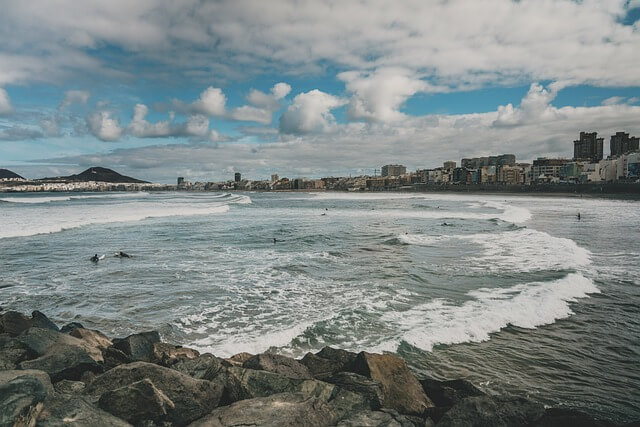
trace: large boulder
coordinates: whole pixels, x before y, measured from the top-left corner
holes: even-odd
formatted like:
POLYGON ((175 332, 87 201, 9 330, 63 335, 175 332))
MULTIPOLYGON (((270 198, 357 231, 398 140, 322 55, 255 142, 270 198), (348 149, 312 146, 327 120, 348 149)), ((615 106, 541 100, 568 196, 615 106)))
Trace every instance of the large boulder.
POLYGON ((0 372, 0 425, 4 426, 23 425, 35 425, 35 421, 43 406, 42 402, 49 396, 53 394, 53 388, 47 374, 41 371, 17 371, 13 370, 0 372))
POLYGON ((261 370, 275 373, 294 379, 312 379, 313 377, 305 365, 292 358, 280 355, 264 353, 256 355, 247 360, 243 365, 244 368, 257 370, 261 370))
POLYGON ((31 327, 31 319, 21 313, 14 311, 9 311, 0 316, 0 331, 8 334, 12 336, 16 336, 23 332, 31 327))
POLYGON ((102 355, 104 362, 103 361, 105 370, 108 370, 120 365, 130 363, 132 362, 131 358, 123 352, 111 346, 106 349, 102 351, 102 355))
POLYGON ((505 426, 514 427, 531 425, 541 418, 545 412, 544 408, 540 405, 521 398, 512 399, 487 396, 476 396, 463 399, 451 407, 442 417, 437 425, 441 427, 501 427, 505 426))
POLYGON ((60 330, 56 324, 52 321, 45 315, 39 311, 32 311, 31 327, 35 327, 57 331, 60 330))
POLYGON ((60 332, 65 333, 69 333, 78 328, 84 328, 84 327, 81 323, 77 322, 71 322, 69 323, 64 325, 60 330, 60 332))
POLYGON ((36 327, 32 327, 21 334, 16 339, 20 342, 27 348, 32 351, 38 356, 43 356, 52 352, 52 349, 67 346, 73 346, 83 349, 87 355, 97 362, 103 362, 103 357, 102 352, 95 342, 77 338, 68 334, 61 333, 53 330, 40 328, 36 327))
POLYGON ((71 425, 75 427, 95 427, 99 426, 122 427, 131 427, 131 424, 108 413, 100 409, 81 396, 58 395, 48 399, 44 402, 44 406, 38 417, 37 424, 38 427, 57 427, 71 425))
POLYGON ((81 340, 85 343, 88 347, 97 349, 99 353, 111 346, 112 344, 111 340, 106 336, 99 331, 82 328, 75 328, 68 334, 71 336, 81 340))
POLYGON ((244 362, 245 362, 249 359, 255 355, 246 352, 242 352, 233 355, 225 359, 223 359, 235 366, 242 366, 244 362))
POLYGON ((64 379, 73 380, 79 380, 85 372, 102 372, 103 368, 95 360, 91 358, 83 348, 71 345, 57 345, 48 349, 46 354, 38 358, 21 362, 18 366, 22 369, 36 369, 44 371, 49 374, 53 383, 64 379))
POLYGON ((23 344, 8 334, 0 334, 0 370, 11 370, 16 369, 19 363, 30 358, 36 357, 37 356, 23 344))
POLYGON ((57 382, 54 386, 56 393, 70 395, 76 395, 82 393, 86 387, 85 383, 81 381, 63 380, 57 382))
POLYGON ((423 379, 419 381, 427 395, 436 406, 441 407, 449 407, 467 397, 480 396, 485 394, 467 380, 460 379, 444 381, 440 381, 433 379, 423 379))
POLYGON ((220 385, 209 381, 196 379, 177 371, 154 364, 143 362, 133 362, 133 363, 117 366, 98 377, 87 386, 86 393, 96 402, 106 393, 132 384, 145 379, 149 379, 153 385, 171 400, 175 406, 168 414, 168 420, 177 425, 183 425, 203 416, 219 405, 223 389, 220 385))
POLYGON ((357 353, 350 352, 345 350, 333 348, 333 347, 326 346, 319 351, 316 356, 335 362, 339 364, 343 367, 347 366, 355 360, 357 356, 357 353))
POLYGON ((337 427, 408 427, 425 426, 429 425, 424 420, 399 414, 395 411, 360 411, 348 415, 348 416, 337 423, 337 427))
POLYGON ((361 352, 349 365, 347 370, 359 374, 377 381, 381 384, 383 397, 382 406, 386 408, 394 409, 403 414, 420 415, 428 408, 435 406, 425 393, 421 385, 407 366, 403 359, 389 354, 376 354, 361 352))
POLYGON ((202 379, 211 380, 216 377, 223 367, 227 365, 223 360, 207 353, 194 358, 181 358, 175 361, 171 366, 171 368, 198 379, 202 379))
POLYGON ((131 358, 131 360, 137 361, 154 362, 154 344, 161 342, 158 331, 149 331, 130 335, 124 338, 117 338, 113 339, 113 347, 121 351, 131 358))
POLYGON ((170 367, 175 363, 184 359, 194 359, 200 356, 199 352, 193 349, 166 343, 159 342, 153 344, 153 358, 155 362, 164 366, 170 367))
POLYGON ((102 409, 133 424, 137 424, 144 421, 160 422, 169 419, 169 414, 175 407, 174 403, 148 379, 144 379, 111 391, 108 391, 102 394, 98 402, 98 406, 102 409))
POLYGON ((344 389, 358 394, 364 397, 369 403, 369 407, 374 410, 381 408, 384 397, 383 396, 382 387, 380 382, 352 372, 339 372, 324 381, 338 386, 344 389))
POLYGON ((316 397, 311 397, 301 393, 283 393, 270 396, 239 401, 231 405, 215 409, 211 414, 191 424, 190 427, 226 427, 246 425, 269 427, 329 426, 334 425, 338 420, 338 415, 325 401, 316 397))
POLYGON ((301 364, 305 365, 314 378, 322 380, 329 377, 343 369, 344 364, 338 361, 323 358, 313 353, 307 353, 300 361, 301 364))

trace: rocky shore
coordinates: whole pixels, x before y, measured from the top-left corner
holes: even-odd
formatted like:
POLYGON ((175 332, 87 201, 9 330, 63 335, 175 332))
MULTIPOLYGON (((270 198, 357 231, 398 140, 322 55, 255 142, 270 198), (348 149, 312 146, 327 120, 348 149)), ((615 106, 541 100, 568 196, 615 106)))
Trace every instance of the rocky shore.
MULTIPOLYGON (((488 395, 463 379, 447 381, 416 377, 401 358, 389 354, 355 353, 328 347, 315 354, 309 353, 299 360, 275 354, 266 353, 254 355, 243 353, 224 359, 187 348, 162 342, 157 331, 143 332, 123 338, 109 338, 97 330, 86 329, 80 323, 71 323, 60 327, 36 310, 30 317, 11 310, 0 315, 0 426, 171 426, 451 426, 616 426, 612 422, 596 419, 574 410, 546 408, 525 399, 488 395)), ((626 426, 640 426, 639 421, 626 426)))

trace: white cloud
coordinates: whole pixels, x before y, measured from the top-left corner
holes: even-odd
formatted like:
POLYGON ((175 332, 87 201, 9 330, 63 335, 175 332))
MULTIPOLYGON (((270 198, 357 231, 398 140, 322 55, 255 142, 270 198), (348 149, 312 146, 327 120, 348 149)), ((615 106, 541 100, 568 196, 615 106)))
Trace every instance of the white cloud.
POLYGON ((108 111, 98 111, 87 117, 87 122, 90 132, 99 139, 105 141, 117 141, 123 133, 123 130, 120 126, 118 119, 111 116, 112 113, 108 111))
POLYGON ((65 95, 58 108, 62 110, 71 105, 75 103, 83 104, 87 104, 90 94, 88 91, 76 90, 69 90, 65 92, 65 95))
POLYGON ((289 84, 282 82, 276 84, 272 87, 271 92, 275 98, 277 100, 281 99, 285 97, 289 94, 291 90, 291 86, 289 84))
POLYGON ((498 107, 497 117, 493 124, 495 126, 515 126, 535 122, 540 123, 551 120, 558 119, 562 113, 551 105, 551 101, 556 97, 558 91, 562 86, 558 84, 552 84, 546 89, 538 83, 533 83, 525 97, 521 101, 519 107, 514 108, 512 104, 498 107))
POLYGON ((220 88, 215 88, 210 86, 201 93, 199 99, 191 104, 191 108, 194 112, 210 116, 221 116, 225 114, 226 97, 220 88))
POLYGON ((134 114, 132 120, 127 127, 127 131, 132 135, 140 138, 157 137, 168 136, 171 134, 170 123, 167 121, 162 121, 152 124, 145 119, 148 112, 148 107, 143 104, 136 104, 134 108, 134 114))
POLYGON ((0 87, 0 114, 7 114, 12 112, 13 110, 8 93, 5 89, 0 87))
POLYGON ((270 124, 272 120, 272 114, 281 108, 280 100, 286 96, 291 90, 291 86, 283 82, 274 85, 268 94, 258 90, 252 89, 247 97, 248 102, 252 105, 247 105, 235 108, 230 111, 227 117, 233 120, 242 121, 251 121, 264 124, 270 124))
POLYGON ((260 108, 245 105, 241 107, 236 108, 231 111, 228 117, 234 120, 241 121, 249 121, 256 122, 264 124, 269 124, 272 120, 272 112, 270 109, 260 108))
POLYGON ((209 120, 206 116, 202 115, 194 115, 189 117, 185 127, 185 134, 188 135, 198 137, 202 137, 206 136, 209 130, 209 120))
POLYGON ((308 92, 299 94, 294 98, 293 102, 282 115, 280 119, 280 131, 285 134, 301 134, 315 132, 325 132, 330 130, 335 127, 335 117, 329 112, 335 108, 344 105, 347 101, 315 89, 308 92))

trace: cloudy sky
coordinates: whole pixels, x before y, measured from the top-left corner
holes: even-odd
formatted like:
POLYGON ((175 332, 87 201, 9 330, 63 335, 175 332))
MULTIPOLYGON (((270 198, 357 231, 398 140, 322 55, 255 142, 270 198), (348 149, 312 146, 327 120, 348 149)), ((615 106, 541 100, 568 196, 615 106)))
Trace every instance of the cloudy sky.
POLYGON ((387 163, 404 163, 411 169, 439 166, 443 160, 512 152, 523 162, 541 156, 572 156, 572 142, 581 130, 596 131, 605 138, 605 155, 610 135, 619 129, 640 136, 640 0, 432 0, 286 1, 111 0, 99 1, 47 0, 15 1, 0 0, 0 166, 31 178, 74 173, 94 165, 110 167, 129 175, 158 182, 173 182, 178 174, 192 180, 229 179, 236 170, 255 180, 273 174, 312 177, 368 173, 387 163))

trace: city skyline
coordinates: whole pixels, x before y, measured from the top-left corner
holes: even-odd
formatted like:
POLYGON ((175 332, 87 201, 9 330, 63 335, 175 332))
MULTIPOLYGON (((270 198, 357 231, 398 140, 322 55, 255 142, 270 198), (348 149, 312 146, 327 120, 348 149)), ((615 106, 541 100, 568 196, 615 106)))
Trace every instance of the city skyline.
POLYGON ((596 132, 605 139, 605 158, 609 151, 608 139, 619 130, 640 136, 640 56, 640 2, 624 0, 608 2, 555 0, 546 2, 493 0, 482 4, 472 1, 391 3, 378 0, 352 4, 273 2, 142 2, 138 3, 110 2, 4 4, 0 25, 5 43, 0 50, 0 166, 30 177, 65 175, 96 165, 117 169, 128 175, 155 182, 169 182, 181 175, 196 180, 221 179, 239 172, 248 177, 267 177, 273 174, 312 177, 369 173, 384 164, 399 163, 413 170, 465 158, 513 152, 519 160, 531 162, 538 157, 573 157, 573 143, 579 131, 596 132))

